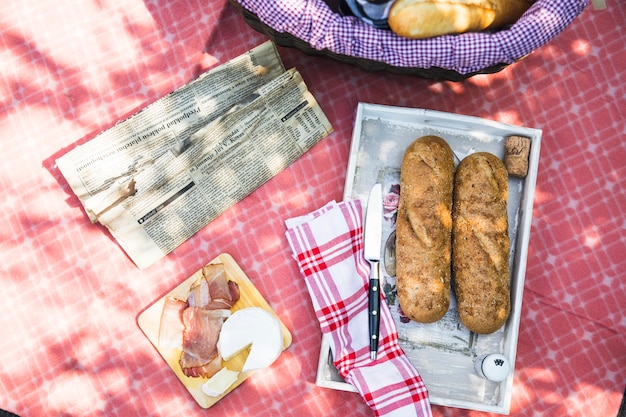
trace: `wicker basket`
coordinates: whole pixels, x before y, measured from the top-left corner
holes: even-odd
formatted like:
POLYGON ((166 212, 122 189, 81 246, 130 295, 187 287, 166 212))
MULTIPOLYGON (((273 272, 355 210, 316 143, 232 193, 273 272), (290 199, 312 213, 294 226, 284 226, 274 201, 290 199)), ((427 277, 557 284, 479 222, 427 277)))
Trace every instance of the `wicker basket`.
POLYGON ((309 55, 325 56, 370 71, 387 71, 393 73, 414 75, 423 78, 461 81, 477 74, 494 73, 523 58, 558 35, 579 15, 588 4, 588 0, 539 0, 512 26, 493 32, 477 32, 443 36, 429 39, 415 40, 401 38, 387 30, 377 29, 352 16, 342 16, 337 13, 332 0, 294 0, 279 2, 275 0, 229 0, 238 10, 248 25, 272 39, 277 45, 295 48, 309 55))

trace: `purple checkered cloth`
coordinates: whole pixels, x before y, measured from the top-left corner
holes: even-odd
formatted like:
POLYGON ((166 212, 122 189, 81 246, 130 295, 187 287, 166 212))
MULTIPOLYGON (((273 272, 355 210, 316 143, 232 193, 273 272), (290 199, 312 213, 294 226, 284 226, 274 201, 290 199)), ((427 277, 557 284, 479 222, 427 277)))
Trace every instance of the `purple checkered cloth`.
POLYGON ((387 30, 378 29, 353 16, 342 16, 333 12, 323 0, 237 0, 242 7, 253 13, 264 23, 276 31, 287 33, 304 41, 317 50, 327 50, 337 54, 383 62, 396 67, 422 68, 426 69, 434 67, 452 70, 462 74, 472 73, 498 64, 510 64, 522 58, 551 40, 567 27, 587 6, 589 0, 539 0, 511 27, 495 32, 470 32, 457 35, 449 35, 420 40, 403 38, 387 30))

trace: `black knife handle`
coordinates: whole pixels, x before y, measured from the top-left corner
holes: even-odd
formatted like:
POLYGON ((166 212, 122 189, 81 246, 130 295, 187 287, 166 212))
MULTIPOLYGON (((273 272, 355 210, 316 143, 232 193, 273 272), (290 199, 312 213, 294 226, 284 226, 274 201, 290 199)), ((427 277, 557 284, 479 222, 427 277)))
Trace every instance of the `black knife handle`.
MULTIPOLYGON (((375 360, 378 349, 379 339, 380 315, 380 280, 378 274, 372 274, 369 281, 368 300, 370 347, 371 358, 375 360)), ((376 264, 372 265, 372 269, 379 266, 376 264)))

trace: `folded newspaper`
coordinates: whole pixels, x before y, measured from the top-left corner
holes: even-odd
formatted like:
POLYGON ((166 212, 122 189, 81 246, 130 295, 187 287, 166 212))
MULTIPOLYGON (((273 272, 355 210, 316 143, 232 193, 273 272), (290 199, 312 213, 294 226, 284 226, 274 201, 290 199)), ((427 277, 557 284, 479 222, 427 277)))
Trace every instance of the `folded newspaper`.
POLYGON ((274 44, 268 41, 240 56, 205 73, 193 81, 169 94, 64 155, 55 162, 79 199, 92 222, 105 225, 138 268, 145 268, 168 254, 222 213, 245 197, 292 163, 315 144, 332 132, 332 126, 295 69, 285 70, 274 44))

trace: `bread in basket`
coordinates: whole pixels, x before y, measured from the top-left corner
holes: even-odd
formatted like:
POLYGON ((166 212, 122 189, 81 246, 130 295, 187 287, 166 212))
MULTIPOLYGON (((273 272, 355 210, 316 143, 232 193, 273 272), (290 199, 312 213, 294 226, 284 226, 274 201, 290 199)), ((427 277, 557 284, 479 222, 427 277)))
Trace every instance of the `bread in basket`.
POLYGON ((338 13, 329 0, 230 0, 251 27, 267 36, 280 46, 294 47, 308 54, 326 56, 371 71, 386 71, 429 78, 459 81, 477 74, 494 73, 521 59, 551 40, 566 28, 587 6, 589 0, 537 0, 515 24, 496 31, 468 32, 457 35, 447 35, 426 39, 409 39, 398 36, 389 30, 379 29, 354 16, 344 16, 338 13))

